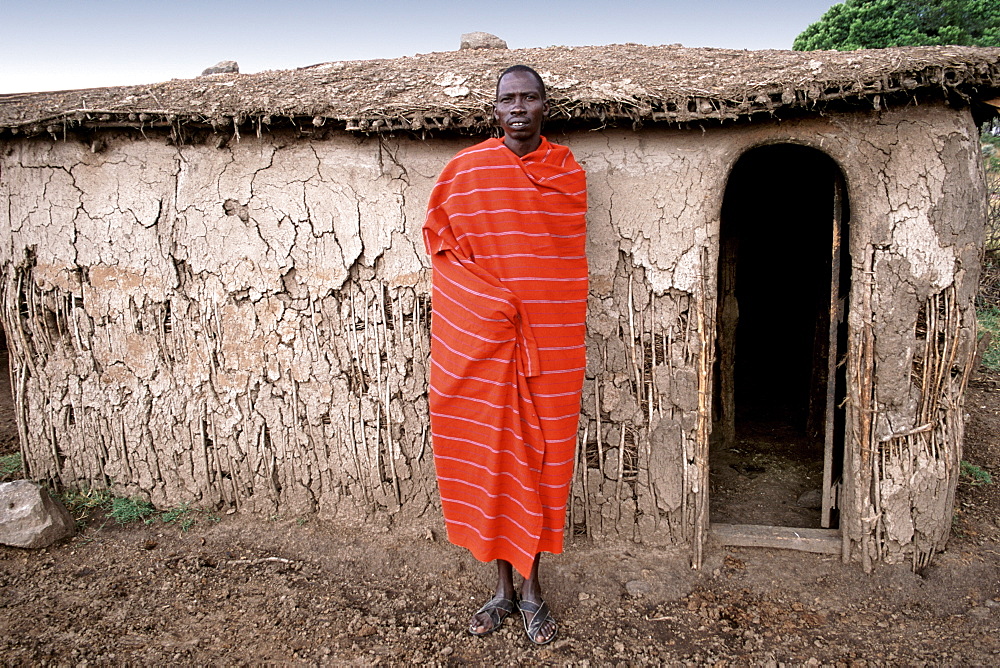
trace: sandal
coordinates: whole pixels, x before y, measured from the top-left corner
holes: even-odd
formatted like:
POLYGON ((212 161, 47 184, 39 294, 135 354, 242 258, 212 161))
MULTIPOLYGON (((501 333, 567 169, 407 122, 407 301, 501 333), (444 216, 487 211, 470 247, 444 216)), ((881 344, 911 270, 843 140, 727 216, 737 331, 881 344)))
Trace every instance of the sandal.
POLYGON ((499 629, 506 618, 515 611, 517 604, 515 599, 502 598, 501 596, 495 596, 478 610, 473 617, 482 613, 487 613, 493 625, 482 632, 474 632, 470 624, 469 633, 475 636, 485 636, 499 629))
POLYGON ((519 609, 521 613, 526 634, 531 642, 537 645, 545 645, 552 641, 557 635, 558 628, 546 602, 539 604, 525 600, 519 602, 519 609), (553 630, 551 634, 547 639, 541 641, 535 640, 546 621, 551 621, 553 625, 553 630), (529 613, 531 615, 530 622, 528 617, 529 613))

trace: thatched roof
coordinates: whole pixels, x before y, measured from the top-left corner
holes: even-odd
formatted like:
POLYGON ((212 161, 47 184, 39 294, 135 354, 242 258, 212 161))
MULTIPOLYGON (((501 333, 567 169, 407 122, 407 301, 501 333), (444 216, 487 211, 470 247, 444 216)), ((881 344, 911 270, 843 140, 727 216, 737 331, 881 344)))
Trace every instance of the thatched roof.
POLYGON ((819 113, 828 108, 854 104, 869 108, 935 97, 961 102, 991 99, 1000 95, 1000 49, 964 47, 915 47, 843 52, 744 51, 627 44, 595 47, 557 47, 515 50, 463 50, 384 60, 335 62, 285 71, 213 75, 146 85, 40 93, 0 95, 0 135, 49 133, 57 136, 77 128, 200 125, 232 129, 288 123, 333 127, 358 132, 449 129, 481 132, 491 125, 489 110, 497 73, 510 64, 525 63, 539 69, 548 85, 554 120, 593 126, 618 123, 692 123, 705 120, 734 120, 760 114, 779 115, 819 113))

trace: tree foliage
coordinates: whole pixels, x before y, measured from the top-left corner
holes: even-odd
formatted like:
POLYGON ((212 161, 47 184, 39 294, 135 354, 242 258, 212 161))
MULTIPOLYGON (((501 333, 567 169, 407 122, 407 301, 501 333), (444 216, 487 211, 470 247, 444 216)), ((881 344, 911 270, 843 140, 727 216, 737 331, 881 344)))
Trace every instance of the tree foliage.
POLYGON ((847 0, 830 8, 819 21, 806 28, 793 42, 793 49, 803 51, 827 49, 844 50, 898 46, 916 46, 952 44, 976 46, 1000 46, 1000 2, 996 0, 847 0))

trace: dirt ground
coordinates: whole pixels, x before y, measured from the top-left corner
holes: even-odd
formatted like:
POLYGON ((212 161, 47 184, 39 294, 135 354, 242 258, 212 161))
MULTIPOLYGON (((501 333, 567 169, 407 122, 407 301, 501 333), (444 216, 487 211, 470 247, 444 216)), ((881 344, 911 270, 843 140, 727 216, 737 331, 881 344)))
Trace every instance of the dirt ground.
MULTIPOLYGON (((532 647, 513 618, 489 638, 473 638, 465 632, 468 617, 490 595, 492 572, 443 539, 440 520, 392 529, 338 525, 309 518, 195 514, 196 522, 184 531, 182 522, 120 525, 94 514, 75 538, 46 550, 30 551, 0 546, 0 661, 8 665, 240 665, 441 664, 636 665, 670 663, 730 665, 995 665, 1000 662, 1000 484, 973 486, 964 479, 960 486, 950 547, 919 577, 905 565, 880 567, 871 575, 828 556, 777 550, 709 547, 702 571, 688 569, 685 551, 626 544, 593 544, 576 539, 563 555, 543 559, 543 585, 561 626, 557 640, 545 648, 532 647)), ((970 389, 965 459, 1000 478, 1000 375, 979 375, 970 389)), ((0 395, 0 440, 5 454, 17 445, 9 401, 0 395)), ((0 393, 10 391, 3 377, 0 393)))
POLYGON ((735 447, 727 448, 713 440, 710 450, 710 520, 716 523, 821 528, 821 509, 823 470, 823 445, 801 435, 786 422, 758 420, 748 423, 745 429, 738 429, 735 447))

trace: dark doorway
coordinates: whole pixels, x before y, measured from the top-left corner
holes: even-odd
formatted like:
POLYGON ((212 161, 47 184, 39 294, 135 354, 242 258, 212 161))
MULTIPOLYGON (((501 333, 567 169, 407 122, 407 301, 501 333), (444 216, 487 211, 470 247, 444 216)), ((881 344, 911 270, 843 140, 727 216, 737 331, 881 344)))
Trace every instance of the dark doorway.
POLYGON ((846 249, 847 206, 841 172, 832 159, 817 149, 783 143, 749 150, 736 164, 729 178, 722 208, 719 271, 718 347, 716 364, 715 419, 711 452, 711 520, 718 523, 822 528, 836 527, 836 498, 843 457, 843 427, 844 365, 839 363, 846 347, 846 305, 850 264, 846 249))

